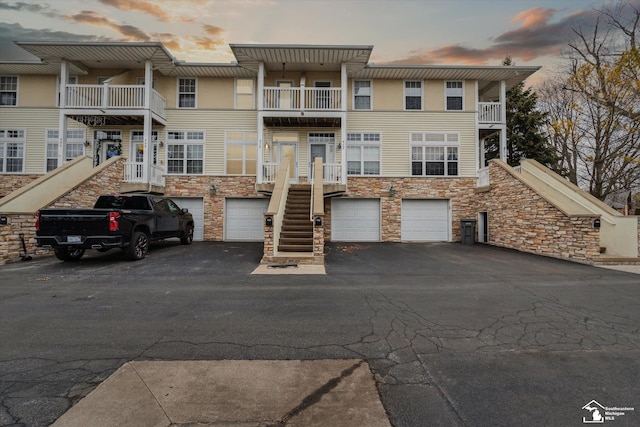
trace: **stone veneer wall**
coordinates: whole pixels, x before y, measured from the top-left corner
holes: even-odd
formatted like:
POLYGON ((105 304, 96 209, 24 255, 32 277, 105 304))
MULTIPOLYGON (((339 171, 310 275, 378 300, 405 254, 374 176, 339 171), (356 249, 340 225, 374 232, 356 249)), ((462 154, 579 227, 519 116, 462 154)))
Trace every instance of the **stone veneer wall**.
POLYGON ((478 211, 487 211, 489 219, 489 244, 547 256, 583 262, 589 262, 598 257, 600 245, 599 229, 593 228, 593 220, 599 216, 568 216, 517 178, 517 172, 510 172, 498 162, 489 162, 490 187, 477 190, 478 211))
POLYGON ((255 187, 256 178, 252 176, 166 176, 165 181, 165 196, 172 197, 203 197, 204 201, 204 240, 222 241, 224 234, 224 202, 226 197, 242 197, 259 198, 266 197, 256 192, 255 187), (217 190, 215 195, 210 195, 210 188, 213 183, 217 190))
MULTIPOLYGON (((462 178, 388 177, 349 177, 346 197, 355 198, 379 198, 381 202, 381 241, 396 242, 401 242, 401 208, 403 199, 449 199, 452 213, 451 217, 452 241, 460 241, 460 219, 476 218, 475 199, 475 178, 462 178), (389 196, 389 190, 393 185, 395 192, 394 196, 389 196)), ((325 199, 325 240, 329 241, 331 237, 331 199, 325 199)))
POLYGON ((5 196, 18 189, 24 186, 41 177, 43 175, 20 175, 2 174, 0 177, 0 197, 5 196))
MULTIPOLYGON (((61 208, 75 208, 92 207, 99 194, 118 193, 122 180, 124 159, 120 159, 96 175, 85 181, 68 192, 56 201, 46 207, 61 208)), ((23 233, 27 249, 27 254, 31 256, 37 255, 50 254, 50 250, 35 247, 35 220, 34 213, 8 214, 8 224, 0 227, 0 264, 20 260, 21 241, 19 235, 23 233)))

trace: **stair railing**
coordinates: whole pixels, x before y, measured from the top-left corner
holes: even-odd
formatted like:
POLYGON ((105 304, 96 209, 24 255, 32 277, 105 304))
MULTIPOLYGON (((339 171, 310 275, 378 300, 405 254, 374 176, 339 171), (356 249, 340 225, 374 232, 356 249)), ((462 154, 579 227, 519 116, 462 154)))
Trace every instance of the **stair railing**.
POLYGON ((276 180, 267 211, 264 218, 272 218, 272 240, 270 243, 265 235, 265 240, 264 249, 265 255, 276 256, 278 251, 277 246, 280 239, 280 234, 283 222, 285 209, 290 183, 289 175, 290 171, 290 159, 292 156, 292 148, 287 148, 281 161, 277 174, 276 180), (270 251, 270 245, 272 248, 270 251))

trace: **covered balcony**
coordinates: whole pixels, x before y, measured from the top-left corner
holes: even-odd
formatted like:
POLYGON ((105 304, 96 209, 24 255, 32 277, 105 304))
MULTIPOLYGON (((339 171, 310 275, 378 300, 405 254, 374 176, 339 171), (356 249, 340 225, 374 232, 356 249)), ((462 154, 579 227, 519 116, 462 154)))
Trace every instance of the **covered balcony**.
POLYGON ((337 112, 343 110, 342 99, 342 88, 338 87, 336 88, 330 87, 326 88, 310 87, 264 87, 264 93, 262 110, 269 111, 333 111, 337 112))
MULTIPOLYGON (((103 110, 103 114, 109 110, 113 112, 117 110, 142 110, 146 109, 145 97, 145 85, 125 85, 105 84, 101 85, 79 84, 67 84, 66 91, 65 101, 61 108, 78 109, 94 109, 103 110)), ((164 120, 166 117, 166 99, 155 90, 151 88, 151 95, 149 108, 152 112, 164 120)))

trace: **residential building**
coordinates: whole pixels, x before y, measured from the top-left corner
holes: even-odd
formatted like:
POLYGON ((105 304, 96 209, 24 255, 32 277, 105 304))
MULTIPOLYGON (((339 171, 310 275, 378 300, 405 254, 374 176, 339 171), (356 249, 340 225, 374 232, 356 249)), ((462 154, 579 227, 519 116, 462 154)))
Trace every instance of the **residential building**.
MULTIPOLYGON (((87 159, 97 171, 116 160, 117 191, 151 191, 171 196, 196 217, 196 240, 265 241, 265 259, 272 261, 281 253, 311 252, 321 259, 324 241, 460 242, 462 219, 474 219, 478 225, 475 240, 544 254, 527 242, 521 246, 492 239, 504 232, 495 228, 501 212, 492 212, 492 198, 505 196, 488 187, 491 171, 487 168, 485 138, 498 134, 503 159, 506 146, 505 93, 538 70, 537 66, 474 66, 376 65, 369 62, 373 46, 260 45, 230 44, 236 62, 225 64, 190 63, 177 60, 161 43, 16 42, 39 61, 0 61, 0 192, 7 196, 0 204, 0 213, 27 213, 37 207, 17 208, 25 186, 50 196, 39 204, 53 206, 89 180, 89 176, 72 171, 87 159), (287 216, 284 204, 301 205, 289 196, 300 189, 299 199, 315 199, 287 216), (71 185, 50 189, 52 180, 42 177, 64 173, 71 185)), ((591 231, 593 240, 584 255, 555 249, 550 255, 588 261, 600 248, 600 236, 591 231)), ((570 219, 570 210, 544 192, 542 198, 570 219)), ((581 212, 587 225, 601 213, 581 212)), ((494 162, 496 171, 509 168, 501 162, 494 162)), ((637 220, 635 254, 637 258, 637 220)))

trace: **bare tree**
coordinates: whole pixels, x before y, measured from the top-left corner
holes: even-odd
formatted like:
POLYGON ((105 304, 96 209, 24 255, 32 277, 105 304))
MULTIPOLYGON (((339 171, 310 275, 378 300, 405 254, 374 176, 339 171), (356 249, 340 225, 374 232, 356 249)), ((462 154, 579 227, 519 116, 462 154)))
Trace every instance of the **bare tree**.
POLYGON ((570 52, 567 69, 559 82, 546 88, 541 107, 549 115, 548 131, 557 152, 562 158, 562 167, 573 182, 588 187, 591 194, 603 200, 608 196, 623 191, 630 191, 640 186, 640 85, 637 78, 640 68, 640 63, 637 46, 637 32, 640 19, 640 7, 636 6, 637 1, 622 0, 615 6, 598 10, 592 29, 574 28, 575 39, 569 43, 570 52))

